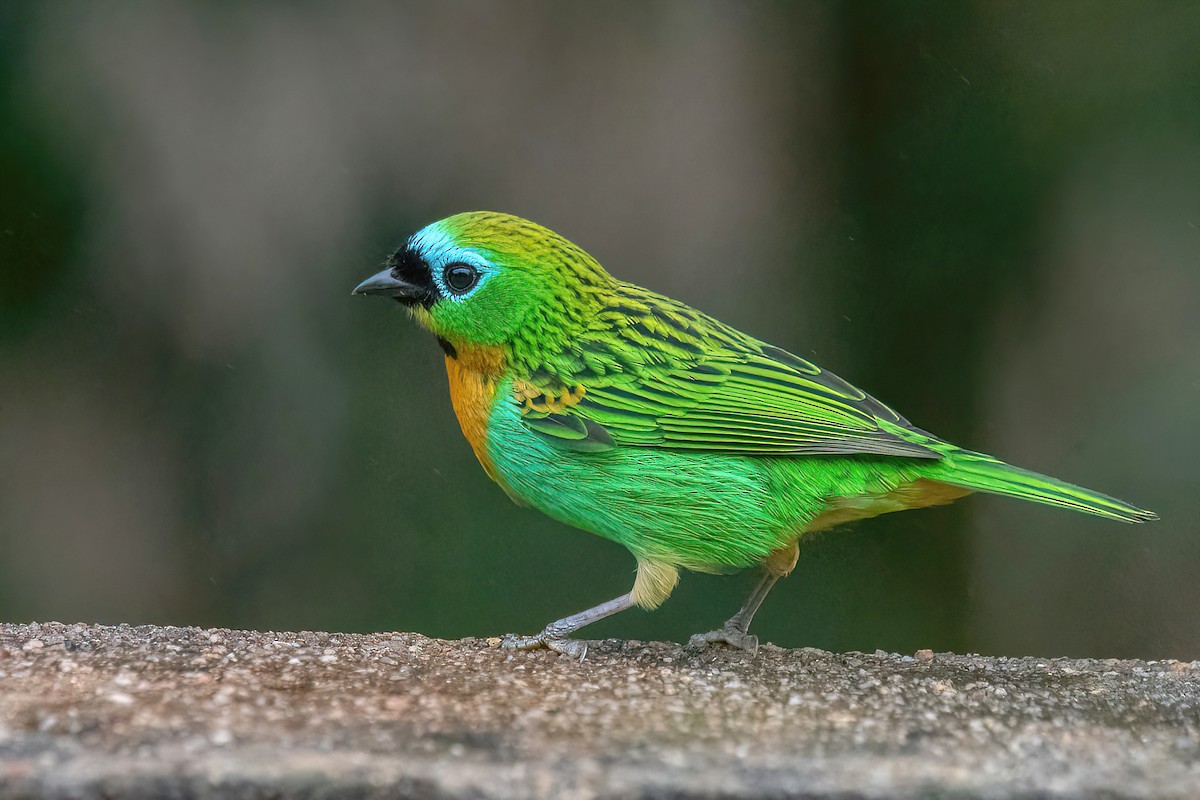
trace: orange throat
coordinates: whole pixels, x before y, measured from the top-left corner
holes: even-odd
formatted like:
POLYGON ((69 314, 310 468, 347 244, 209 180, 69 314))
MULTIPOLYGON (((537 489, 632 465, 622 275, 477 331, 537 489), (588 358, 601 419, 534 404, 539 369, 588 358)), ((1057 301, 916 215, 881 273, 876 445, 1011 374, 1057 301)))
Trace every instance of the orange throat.
POLYGON ((493 465, 487 451, 487 431, 490 414, 498 385, 507 365, 504 351, 499 347, 465 347, 458 349, 457 357, 446 356, 446 363, 451 400, 462 431, 483 468, 492 480, 497 480, 493 465))

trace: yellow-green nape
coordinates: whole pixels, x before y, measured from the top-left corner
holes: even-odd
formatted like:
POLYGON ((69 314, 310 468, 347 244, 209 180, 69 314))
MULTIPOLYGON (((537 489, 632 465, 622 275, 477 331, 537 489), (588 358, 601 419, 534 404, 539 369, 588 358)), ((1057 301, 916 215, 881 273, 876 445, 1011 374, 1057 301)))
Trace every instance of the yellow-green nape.
POLYGON ((486 244, 507 240, 528 242, 553 238, 558 239, 562 238, 549 229, 530 220, 514 215, 501 212, 479 210, 458 213, 435 222, 431 227, 435 226, 447 235, 452 236, 459 245, 486 244))

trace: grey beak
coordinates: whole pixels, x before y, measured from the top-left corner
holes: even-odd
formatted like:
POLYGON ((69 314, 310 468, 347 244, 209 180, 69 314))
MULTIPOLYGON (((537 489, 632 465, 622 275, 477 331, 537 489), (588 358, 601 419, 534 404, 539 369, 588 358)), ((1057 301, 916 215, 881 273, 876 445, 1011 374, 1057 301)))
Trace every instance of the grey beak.
POLYGON ((376 295, 406 298, 414 298, 420 296, 425 291, 421 287, 408 283, 394 276, 390 268, 382 271, 360 283, 353 291, 351 295, 376 295))

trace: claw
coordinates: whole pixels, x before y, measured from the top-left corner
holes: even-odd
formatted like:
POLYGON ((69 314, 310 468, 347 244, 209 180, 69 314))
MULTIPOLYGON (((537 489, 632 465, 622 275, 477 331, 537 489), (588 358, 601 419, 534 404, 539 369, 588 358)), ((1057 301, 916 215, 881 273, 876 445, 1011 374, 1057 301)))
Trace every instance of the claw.
POLYGON ((501 647, 505 649, 526 651, 545 648, 582 662, 586 656, 588 648, 588 643, 560 636, 550 635, 544 632, 534 635, 526 635, 506 634, 501 641, 501 647))
POLYGON ((689 640, 688 647, 694 649, 704 649, 714 644, 721 644, 747 652, 752 658, 756 655, 759 645, 759 641, 757 636, 731 626, 725 626, 720 629, 700 634, 693 635, 689 640))
POLYGON ((515 650, 529 650, 538 649, 543 646, 543 638, 541 634, 532 636, 513 634, 503 634, 500 646, 504 649, 515 650))
POLYGON ((588 650, 588 646, 586 642, 571 639, 563 637, 548 637, 545 641, 545 646, 550 649, 562 655, 576 659, 581 663, 585 658, 588 650))

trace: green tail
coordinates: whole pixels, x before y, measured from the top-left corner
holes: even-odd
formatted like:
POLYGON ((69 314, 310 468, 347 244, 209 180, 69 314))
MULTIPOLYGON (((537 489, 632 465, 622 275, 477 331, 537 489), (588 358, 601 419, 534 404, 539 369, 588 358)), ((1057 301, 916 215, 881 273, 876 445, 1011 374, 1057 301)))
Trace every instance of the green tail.
POLYGON ((1158 519, 1157 514, 1136 507, 1118 499, 1035 472, 1010 465, 985 454, 964 450, 953 450, 940 464, 936 480, 949 484, 978 491, 1013 497, 1049 505, 1062 507, 1128 523, 1139 523, 1158 519))

